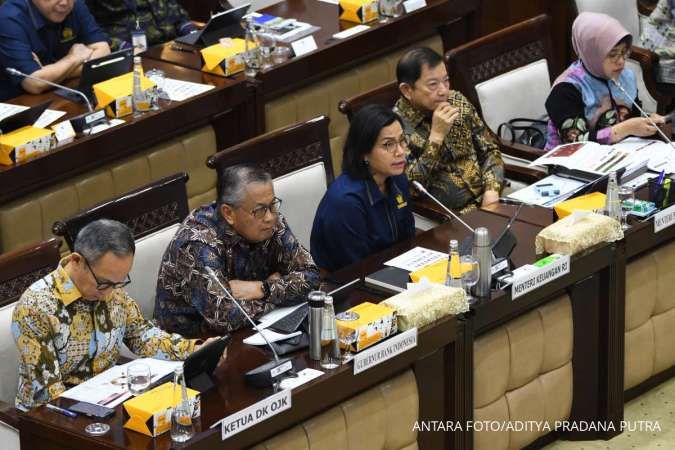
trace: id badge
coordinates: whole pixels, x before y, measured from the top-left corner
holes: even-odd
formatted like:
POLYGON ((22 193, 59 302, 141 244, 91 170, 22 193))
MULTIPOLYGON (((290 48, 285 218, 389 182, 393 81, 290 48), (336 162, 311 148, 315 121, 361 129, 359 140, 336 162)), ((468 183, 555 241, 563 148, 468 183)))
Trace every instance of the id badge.
POLYGON ((134 55, 136 55, 147 50, 147 40, 145 32, 142 30, 136 30, 131 32, 131 41, 134 55))

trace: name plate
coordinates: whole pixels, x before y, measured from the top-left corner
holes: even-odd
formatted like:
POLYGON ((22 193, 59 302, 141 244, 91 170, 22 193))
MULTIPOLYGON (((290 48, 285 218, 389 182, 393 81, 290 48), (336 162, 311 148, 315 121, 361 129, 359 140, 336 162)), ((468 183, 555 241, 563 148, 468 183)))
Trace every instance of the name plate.
MULTIPOLYGON (((222 441, 236 434, 268 419, 291 407, 291 389, 286 389, 263 400, 247 408, 220 420, 222 441)), ((218 424, 217 422, 212 428, 218 424)))
POLYGON ((394 357, 408 350, 417 346, 417 328, 413 328, 397 335, 369 349, 363 351, 357 354, 354 359, 354 375, 358 374, 394 357))
POLYGON ((291 46, 294 52, 296 57, 302 56, 315 50, 318 48, 313 36, 311 35, 298 40, 291 43, 291 46))
POLYGON ((512 300, 513 300, 552 281, 565 275, 570 272, 570 259, 569 255, 564 255, 554 254, 540 260, 534 264, 519 268, 514 273, 512 288, 512 300))
POLYGON ((409 13, 427 6, 426 0, 408 0, 403 2, 404 10, 405 8, 406 13, 409 13))
POLYGON ((669 227, 675 223, 675 205, 672 205, 664 210, 659 212, 654 215, 654 232, 657 233, 662 230, 669 227))

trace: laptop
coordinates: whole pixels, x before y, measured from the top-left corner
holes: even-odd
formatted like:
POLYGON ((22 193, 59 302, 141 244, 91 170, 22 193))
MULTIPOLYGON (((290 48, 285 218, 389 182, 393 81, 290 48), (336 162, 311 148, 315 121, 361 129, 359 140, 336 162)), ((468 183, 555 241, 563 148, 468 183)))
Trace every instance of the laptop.
POLYGON ((221 37, 244 37, 244 31, 240 24, 241 20, 250 7, 250 2, 235 8, 213 15, 204 28, 181 37, 176 38, 174 42, 195 46, 201 46, 206 47, 217 43, 221 37))
POLYGON ((7 117, 0 121, 0 134, 5 134, 23 127, 34 124, 35 122, 50 105, 52 100, 50 100, 29 108, 7 117))
MULTIPOLYGON (((85 62, 83 65, 78 87, 76 89, 84 93, 92 103, 95 103, 95 98, 93 90, 93 85, 132 71, 133 69, 133 48, 121 50, 99 58, 85 62)), ((65 90, 59 89, 54 92, 60 96, 64 97, 71 101, 80 103, 84 100, 79 96, 65 90)))

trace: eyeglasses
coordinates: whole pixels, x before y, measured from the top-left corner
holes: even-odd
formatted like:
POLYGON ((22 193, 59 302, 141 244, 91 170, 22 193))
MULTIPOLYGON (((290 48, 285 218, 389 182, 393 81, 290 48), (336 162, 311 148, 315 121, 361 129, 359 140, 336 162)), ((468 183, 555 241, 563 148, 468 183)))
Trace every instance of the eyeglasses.
POLYGON ((280 198, 274 197, 273 201, 268 205, 260 205, 252 210, 248 211, 255 219, 262 220, 266 215, 268 211, 275 215, 279 212, 280 207, 283 201, 280 198))
POLYGON ((389 139, 382 143, 381 145, 384 150, 393 155, 399 146, 404 152, 408 153, 409 143, 409 135, 404 134, 397 140, 393 139, 389 139))
POLYGON ((130 284, 131 280, 128 273, 124 281, 115 283, 116 282, 104 281, 100 281, 94 272, 89 263, 87 259, 83 255, 83 259, 87 267, 96 282, 96 290, 103 291, 111 288, 114 289, 122 288, 130 284))
POLYGON ((618 62, 622 57, 625 61, 631 54, 631 48, 627 48, 623 50, 614 50, 610 52, 607 56, 608 59, 613 62, 618 62))

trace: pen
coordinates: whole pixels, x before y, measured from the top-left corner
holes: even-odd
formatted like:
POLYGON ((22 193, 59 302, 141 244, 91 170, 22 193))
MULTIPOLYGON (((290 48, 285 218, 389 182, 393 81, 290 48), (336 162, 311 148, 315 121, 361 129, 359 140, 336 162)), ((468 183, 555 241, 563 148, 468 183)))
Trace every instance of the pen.
POLYGON ((194 53, 194 50, 189 48, 179 46, 175 45, 171 45, 171 47, 170 48, 175 51, 177 51, 189 53, 194 53))
POLYGON ((665 175, 665 170, 661 170, 661 171, 656 181, 657 186, 658 185, 661 185, 663 182, 665 175))
POLYGON ((67 409, 56 406, 49 403, 45 405, 48 409, 52 410, 64 415, 73 418, 77 418, 78 414, 74 412, 67 409))
POLYGON ((102 400, 98 402, 99 405, 103 405, 103 406, 107 405, 117 399, 123 395, 127 393, 127 391, 120 391, 122 392, 115 393, 102 400))

